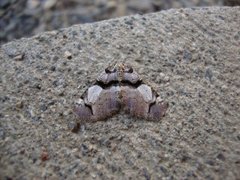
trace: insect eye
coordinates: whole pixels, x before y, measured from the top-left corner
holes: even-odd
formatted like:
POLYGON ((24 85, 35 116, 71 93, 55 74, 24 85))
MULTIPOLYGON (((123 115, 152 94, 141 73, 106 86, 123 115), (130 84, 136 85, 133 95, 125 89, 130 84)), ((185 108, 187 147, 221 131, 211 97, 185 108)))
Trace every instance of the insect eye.
POLYGON ((131 66, 128 71, 128 73, 133 73, 133 68, 131 66))
POLYGON ((109 74, 112 72, 107 68, 106 67, 105 71, 108 75, 109 74))
POLYGON ((107 74, 114 73, 118 70, 115 68, 112 70, 111 70, 108 68, 106 68, 105 71, 107 74))

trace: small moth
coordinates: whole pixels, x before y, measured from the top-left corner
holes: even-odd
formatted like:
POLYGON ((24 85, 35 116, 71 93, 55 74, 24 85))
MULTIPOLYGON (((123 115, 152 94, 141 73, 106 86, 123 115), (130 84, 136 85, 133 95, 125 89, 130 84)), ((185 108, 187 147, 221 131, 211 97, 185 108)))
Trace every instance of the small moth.
POLYGON ((114 66, 110 66, 106 68, 104 72, 101 73, 94 84, 85 91, 77 103, 74 111, 78 116, 81 121, 88 122, 92 122, 106 119, 116 114, 122 110, 127 113, 134 117, 141 118, 152 121, 157 121, 161 119, 165 114, 168 107, 168 104, 162 101, 158 94, 148 85, 144 83, 138 74, 131 66, 121 63, 114 66))

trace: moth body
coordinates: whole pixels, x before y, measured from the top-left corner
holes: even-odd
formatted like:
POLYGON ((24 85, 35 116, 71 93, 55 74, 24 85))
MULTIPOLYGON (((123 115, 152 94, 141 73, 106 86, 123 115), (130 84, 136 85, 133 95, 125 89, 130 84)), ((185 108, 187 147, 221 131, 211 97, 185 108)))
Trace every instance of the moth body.
POLYGON ((96 83, 87 90, 82 96, 83 98, 79 100, 79 102, 75 108, 74 111, 78 116, 81 121, 88 121, 92 122, 94 121, 103 120, 112 116, 122 110, 130 115, 135 117, 144 118, 148 120, 160 120, 165 114, 169 104, 163 102, 155 91, 148 85, 142 82, 142 80, 138 74, 134 71, 132 67, 124 64, 120 64, 113 67, 109 67, 104 70, 97 79, 96 83))

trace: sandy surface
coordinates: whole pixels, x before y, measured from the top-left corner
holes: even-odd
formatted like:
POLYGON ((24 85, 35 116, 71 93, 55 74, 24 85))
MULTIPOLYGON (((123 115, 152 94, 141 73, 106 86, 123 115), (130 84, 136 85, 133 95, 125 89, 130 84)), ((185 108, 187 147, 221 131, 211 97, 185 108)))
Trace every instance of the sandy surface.
POLYGON ((77 178, 102 179, 157 179, 161 178, 172 179, 236 179, 240 177, 240 63, 240 33, 239 29, 240 19, 240 7, 230 8, 219 8, 188 9, 171 10, 142 16, 131 16, 90 24, 73 26, 63 30, 44 33, 31 38, 11 42, 2 46, 0 52, 0 152, 0 173, 1 179, 31 179, 35 178, 58 179, 73 179, 77 178), (72 133, 70 129, 76 120, 72 110, 74 103, 105 67, 113 61, 130 63, 146 81, 151 83, 163 99, 170 105, 166 116, 160 122, 149 122, 143 119, 134 119, 122 114, 102 122, 82 124, 78 133, 72 133))

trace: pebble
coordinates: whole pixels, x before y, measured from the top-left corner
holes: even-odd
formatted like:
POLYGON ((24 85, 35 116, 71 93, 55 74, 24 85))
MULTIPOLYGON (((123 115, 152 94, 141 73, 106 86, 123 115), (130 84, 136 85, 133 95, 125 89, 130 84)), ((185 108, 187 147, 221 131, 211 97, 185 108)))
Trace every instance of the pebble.
POLYGON ((186 50, 184 50, 183 55, 183 61, 186 63, 190 63, 192 59, 192 55, 190 51, 186 50))
POLYGON ((225 92, 228 88, 226 85, 222 85, 221 87, 221 91, 225 92))
POLYGON ((71 52, 67 51, 64 52, 64 57, 68 59, 71 59, 72 57, 72 56, 71 52))
POLYGON ((165 82, 165 83, 170 81, 170 77, 161 72, 159 75, 162 81, 165 82))
POLYGON ((208 68, 205 73, 205 78, 209 80, 211 82, 212 82, 213 74, 212 70, 209 68, 208 68))
POLYGON ((40 157, 42 161, 50 160, 49 159, 49 154, 46 148, 42 148, 41 157, 40 157))
POLYGON ((13 58, 13 59, 17 61, 20 61, 24 59, 24 54, 19 54, 17 55, 13 58))
POLYGON ((23 104, 24 106, 23 101, 20 101, 16 103, 16 107, 19 109, 23 108, 23 104))

